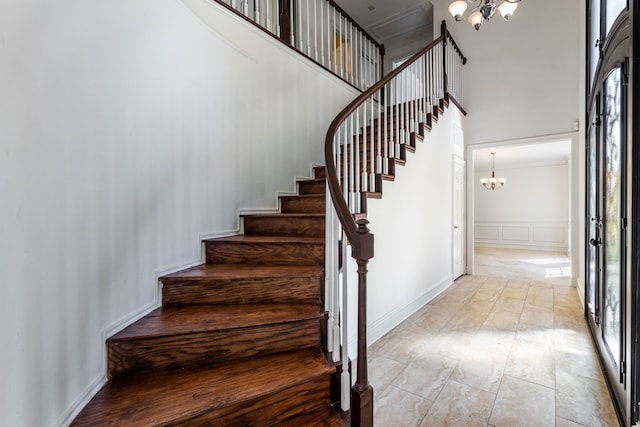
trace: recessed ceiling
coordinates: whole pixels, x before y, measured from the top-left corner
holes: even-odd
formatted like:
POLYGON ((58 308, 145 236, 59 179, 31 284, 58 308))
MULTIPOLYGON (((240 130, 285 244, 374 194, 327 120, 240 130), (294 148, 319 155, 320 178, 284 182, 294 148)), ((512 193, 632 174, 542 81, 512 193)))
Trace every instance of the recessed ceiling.
POLYGON ((336 0, 337 4, 345 11, 380 43, 385 43, 392 39, 419 32, 432 32, 433 18, 433 7, 430 1, 426 0, 336 0))
POLYGON ((367 29, 371 32, 374 37, 378 38, 384 42, 427 27, 431 28, 431 25, 426 25, 431 22, 432 13, 423 5, 410 8, 369 26, 367 29))

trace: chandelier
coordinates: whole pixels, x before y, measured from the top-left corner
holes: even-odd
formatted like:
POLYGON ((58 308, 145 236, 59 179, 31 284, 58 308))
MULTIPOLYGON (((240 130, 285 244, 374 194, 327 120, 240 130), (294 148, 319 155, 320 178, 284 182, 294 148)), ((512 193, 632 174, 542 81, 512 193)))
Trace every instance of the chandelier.
POLYGON ((492 161, 491 178, 480 178, 480 182, 486 189, 491 190, 498 190, 503 187, 506 182, 506 178, 496 178, 495 175, 494 160, 495 162, 495 152, 491 152, 492 157, 492 161))
POLYGON ((497 10, 503 18, 507 21, 511 18, 521 0, 504 0, 496 7, 496 0, 459 0, 451 3, 448 9, 456 21, 463 21, 463 14, 467 8, 467 3, 477 3, 477 6, 475 7, 467 18, 470 24, 478 31, 483 21, 489 21, 496 11, 497 10))

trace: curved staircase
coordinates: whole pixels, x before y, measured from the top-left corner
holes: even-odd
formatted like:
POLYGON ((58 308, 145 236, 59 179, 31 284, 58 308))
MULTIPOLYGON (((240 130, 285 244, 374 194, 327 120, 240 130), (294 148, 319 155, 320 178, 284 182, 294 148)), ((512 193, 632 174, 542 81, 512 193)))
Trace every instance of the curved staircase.
POLYGON ((226 426, 341 426, 346 425, 332 407, 331 384, 337 368, 328 363, 322 348, 324 267, 325 191, 324 168, 314 168, 315 179, 298 182, 298 196, 281 196, 281 213, 243 216, 245 235, 205 240, 206 264, 163 277, 163 301, 162 306, 108 339, 108 382, 73 421, 74 426, 102 425, 133 426, 207 425, 226 426))
POLYGON ((108 382, 73 421, 72 425, 163 426, 177 425, 254 426, 345 426, 345 422, 336 412, 333 405, 349 408, 348 424, 356 426, 373 426, 373 389, 368 381, 367 352, 367 263, 374 255, 374 237, 367 225, 367 198, 381 198, 383 181, 394 181, 396 165, 405 165, 408 155, 451 103, 465 113, 461 105, 462 67, 467 61, 442 21, 442 35, 357 97, 334 118, 325 137, 325 167, 314 168, 314 179, 298 182, 298 195, 280 197, 281 213, 243 215, 244 235, 205 240, 206 264, 160 278, 163 285, 163 306, 108 339, 108 382), (343 322, 347 316, 342 310, 350 305, 347 288, 357 286, 357 377, 354 385, 347 371, 328 362, 327 353, 346 366, 349 362, 349 334, 343 322), (346 244, 357 267, 357 284, 347 285, 343 268, 348 263, 346 244), (331 208, 327 210, 326 187, 330 190, 331 208), (327 298, 324 302, 325 276, 327 280, 327 298))

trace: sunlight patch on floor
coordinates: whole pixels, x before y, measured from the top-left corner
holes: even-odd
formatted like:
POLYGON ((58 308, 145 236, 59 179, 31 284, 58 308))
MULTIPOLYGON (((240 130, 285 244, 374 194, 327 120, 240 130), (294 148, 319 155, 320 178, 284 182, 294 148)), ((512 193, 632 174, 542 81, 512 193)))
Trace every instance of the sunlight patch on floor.
POLYGON ((556 268, 546 268, 545 271, 545 278, 571 277, 571 272, 569 267, 558 267, 556 268))

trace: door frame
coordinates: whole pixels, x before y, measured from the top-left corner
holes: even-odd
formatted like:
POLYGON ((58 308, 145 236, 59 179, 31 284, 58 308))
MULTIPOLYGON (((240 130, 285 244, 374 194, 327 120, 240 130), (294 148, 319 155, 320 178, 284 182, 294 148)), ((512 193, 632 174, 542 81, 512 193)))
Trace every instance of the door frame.
POLYGON ((570 140, 571 152, 569 162, 570 208, 569 245, 572 278, 571 285, 578 288, 583 303, 585 299, 584 290, 584 260, 580 259, 584 241, 583 233, 579 233, 584 227, 583 209, 579 206, 582 195, 579 186, 581 181, 580 176, 584 177, 584 171, 579 167, 580 143, 581 139, 579 131, 537 136, 525 138, 497 141, 468 145, 466 146, 467 182, 466 192, 467 196, 467 211, 466 240, 467 252, 466 256, 467 268, 467 274, 474 274, 475 250, 475 182, 478 178, 475 173, 475 161, 474 157, 475 151, 495 148, 520 146, 540 144, 563 140, 570 140))
POLYGON ((454 280, 463 275, 468 274, 467 252, 466 219, 468 215, 467 208, 467 182, 466 178, 467 174, 466 166, 466 162, 464 158, 454 154, 452 156, 452 181, 455 186, 455 179, 456 165, 462 165, 463 181, 462 185, 463 187, 462 191, 463 193, 461 202, 463 207, 461 207, 463 218, 461 226, 462 249, 462 273, 456 277, 455 264, 455 226, 456 200, 455 193, 452 199, 452 250, 452 273, 454 277, 454 280))

